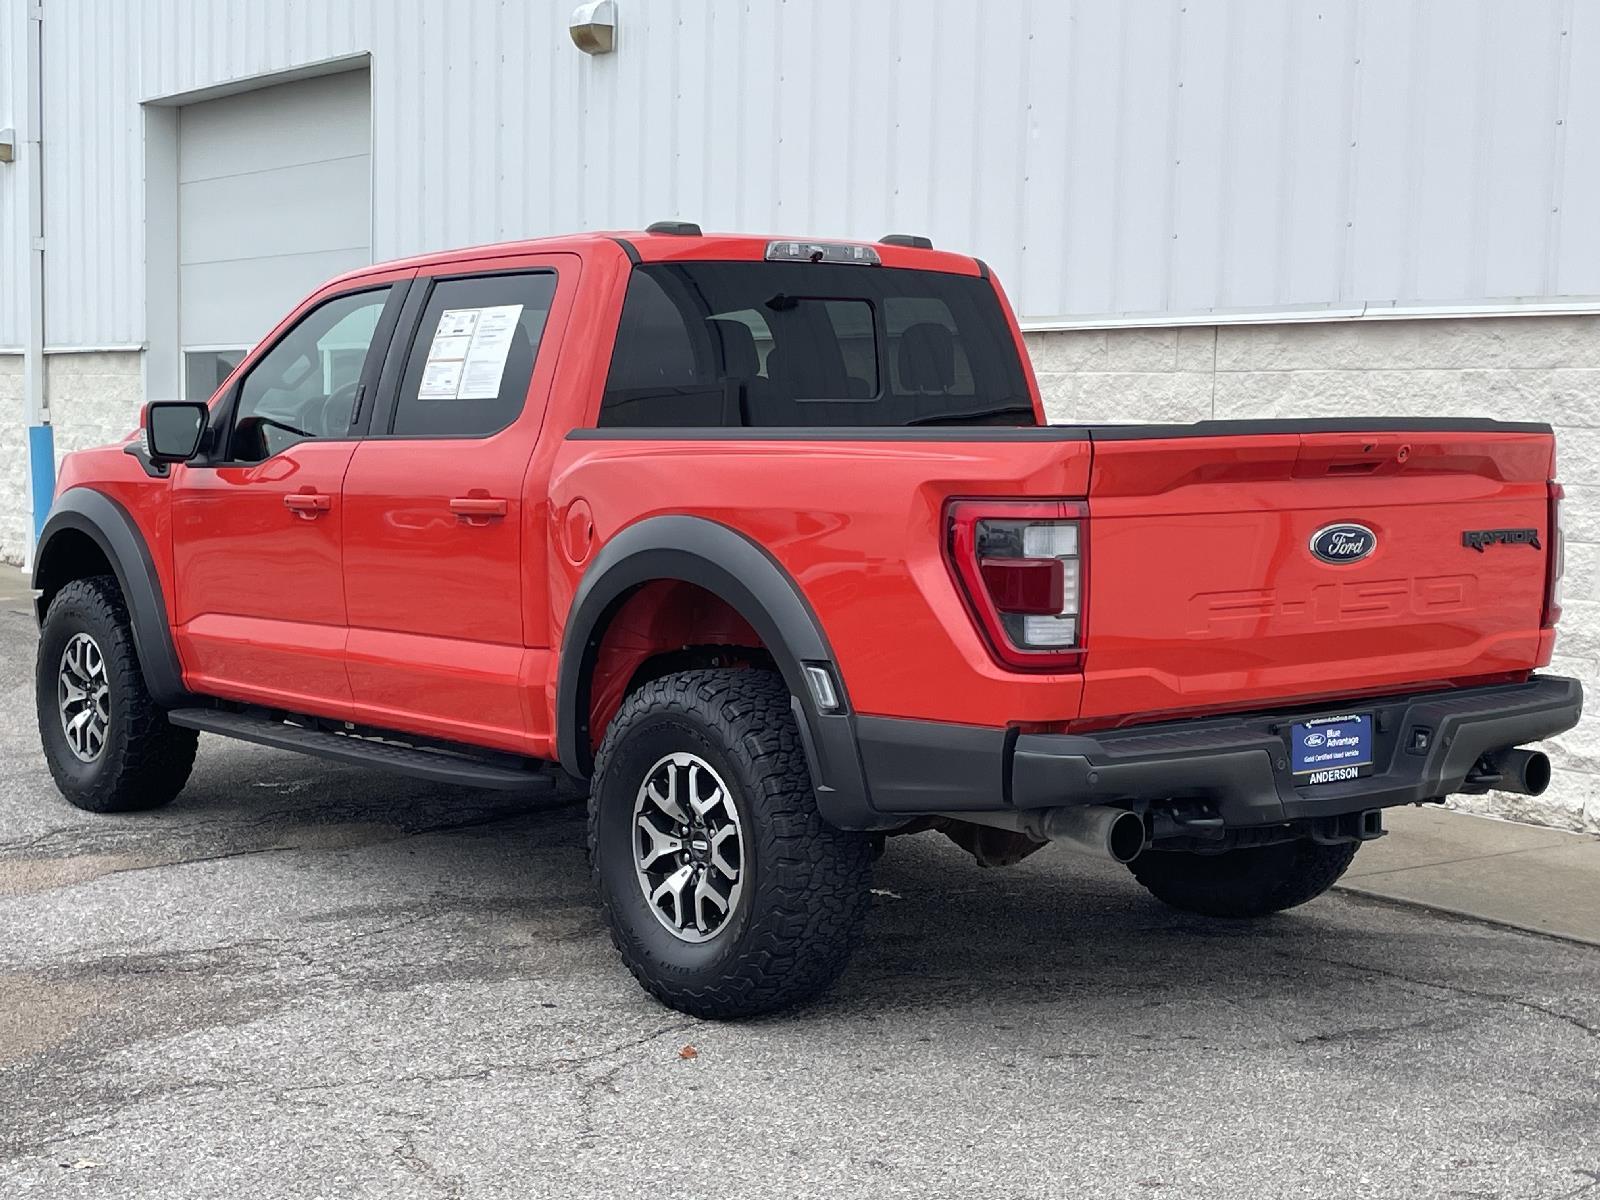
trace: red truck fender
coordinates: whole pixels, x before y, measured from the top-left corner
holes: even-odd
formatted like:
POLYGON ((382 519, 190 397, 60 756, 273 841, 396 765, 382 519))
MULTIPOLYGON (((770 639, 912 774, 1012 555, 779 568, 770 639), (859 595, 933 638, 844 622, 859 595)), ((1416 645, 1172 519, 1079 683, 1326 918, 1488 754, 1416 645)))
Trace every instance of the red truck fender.
POLYGON ((115 576, 128 610, 134 642, 151 697, 163 707, 176 708, 189 701, 172 635, 161 584, 149 547, 135 520, 118 502, 90 487, 73 487, 58 495, 38 543, 32 585, 40 594, 36 602, 36 615, 41 623, 56 592, 68 581, 108 572, 115 576))
MULTIPOLYGON (((646 583, 674 579, 694 584, 724 601, 755 630, 787 684, 822 815, 840 827, 862 829, 885 825, 885 818, 872 811, 858 751, 853 715, 841 676, 820 622, 796 584, 763 548, 732 529, 708 519, 677 515, 652 517, 625 528, 605 545, 583 576, 563 632, 555 717, 559 759, 569 774, 586 779, 592 773, 591 688, 596 660, 607 628, 629 596, 646 583), (838 703, 823 712, 806 680, 805 668, 817 666, 829 674, 838 703)), ((899 824, 904 818, 889 817, 886 824, 899 824)))

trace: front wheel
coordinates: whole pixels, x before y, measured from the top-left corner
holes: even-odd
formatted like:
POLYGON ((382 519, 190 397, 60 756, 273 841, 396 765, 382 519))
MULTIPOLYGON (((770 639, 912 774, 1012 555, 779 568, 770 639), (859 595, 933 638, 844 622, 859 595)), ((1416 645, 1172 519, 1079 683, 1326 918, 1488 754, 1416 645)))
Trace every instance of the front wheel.
POLYGON ((792 1006, 820 994, 840 975, 860 935, 868 907, 873 844, 867 835, 832 828, 820 816, 784 682, 769 671, 741 669, 685 671, 650 683, 628 696, 598 751, 589 809, 589 841, 593 873, 612 938, 629 969, 647 990, 668 1006, 705 1019, 747 1017, 792 1006))
POLYGON ((103 576, 69 582, 53 597, 42 625, 36 667, 37 714, 43 748, 53 778, 64 797, 77 808, 100 813, 127 812, 160 807, 175 798, 186 784, 195 759, 198 733, 171 725, 146 688, 134 643, 128 613, 114 577, 103 576))
POLYGON ((1136 857, 1128 866, 1135 878, 1157 898, 1176 909, 1208 916, 1237 918, 1263 916, 1300 905, 1326 892, 1347 869, 1360 844, 1355 842, 1319 844, 1310 839, 1206 854, 1183 851, 1150 851, 1136 857))

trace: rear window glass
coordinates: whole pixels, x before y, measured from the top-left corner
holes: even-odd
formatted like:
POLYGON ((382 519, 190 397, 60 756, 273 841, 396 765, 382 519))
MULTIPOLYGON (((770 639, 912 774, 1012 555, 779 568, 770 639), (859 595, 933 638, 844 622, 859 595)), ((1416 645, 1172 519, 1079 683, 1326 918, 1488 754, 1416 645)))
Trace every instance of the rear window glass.
POLYGON ((701 262, 636 266, 625 299, 599 422, 602 427, 808 427, 990 424, 1032 427, 1036 420, 1012 333, 991 284, 979 278, 913 270, 802 263, 701 262))
POLYGON ((403 437, 483 437, 505 428, 522 412, 556 285, 553 271, 440 280, 433 285, 408 357, 390 432, 403 437))

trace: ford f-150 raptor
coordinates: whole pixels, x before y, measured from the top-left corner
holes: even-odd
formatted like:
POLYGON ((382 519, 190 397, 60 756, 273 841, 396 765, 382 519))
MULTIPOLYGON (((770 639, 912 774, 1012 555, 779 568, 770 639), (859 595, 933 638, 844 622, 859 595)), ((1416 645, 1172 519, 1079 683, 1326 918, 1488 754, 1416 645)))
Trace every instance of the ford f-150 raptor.
POLYGON ((206 403, 152 402, 125 444, 68 455, 37 551, 39 725, 53 777, 70 802, 98 813, 157 808, 185 787, 200 730, 458 784, 511 789, 547 786, 553 763, 588 784, 592 876, 618 951, 642 984, 668 1005, 707 1017, 765 1012, 813 996, 835 980, 863 926, 874 856, 888 833, 939 828, 987 864, 1009 863, 1053 840, 1117 860, 1163 902, 1212 916, 1261 916, 1319 896, 1382 828, 1382 809, 1494 788, 1536 793, 1549 782, 1549 760, 1523 745, 1573 727, 1582 706, 1577 682, 1547 674, 1558 617, 1562 551, 1552 432, 1543 424, 1405 418, 1051 427, 1005 294, 983 263, 901 234, 872 243, 713 236, 671 221, 641 234, 558 237, 389 262, 336 278, 295 307, 206 403))

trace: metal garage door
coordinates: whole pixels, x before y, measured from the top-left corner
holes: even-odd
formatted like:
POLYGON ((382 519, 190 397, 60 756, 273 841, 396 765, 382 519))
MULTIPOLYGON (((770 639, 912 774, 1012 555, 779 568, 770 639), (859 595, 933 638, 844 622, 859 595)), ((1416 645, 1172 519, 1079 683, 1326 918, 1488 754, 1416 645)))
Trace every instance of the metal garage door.
POLYGON ((239 360, 296 301, 329 276, 370 262, 370 110, 369 73, 362 69, 277 85, 183 107, 179 117, 179 317, 187 396, 205 399, 239 360))

